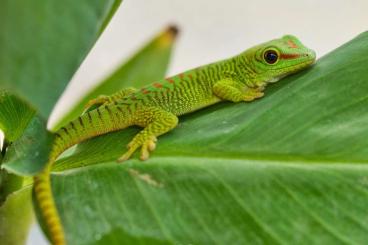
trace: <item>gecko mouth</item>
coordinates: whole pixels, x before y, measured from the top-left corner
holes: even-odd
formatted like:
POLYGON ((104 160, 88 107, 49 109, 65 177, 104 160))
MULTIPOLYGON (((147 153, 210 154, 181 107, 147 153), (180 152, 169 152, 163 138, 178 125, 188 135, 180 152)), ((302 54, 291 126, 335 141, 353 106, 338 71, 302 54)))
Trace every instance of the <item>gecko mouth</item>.
POLYGON ((268 83, 274 83, 280 80, 289 75, 297 72, 306 67, 311 66, 317 61, 315 60, 307 60, 307 61, 300 63, 296 65, 292 65, 290 66, 277 69, 277 70, 284 69, 285 73, 282 74, 276 77, 269 79, 271 80, 265 81, 268 83))
POLYGON ((307 60, 301 63, 294 65, 292 65, 285 67, 279 69, 285 69, 287 73, 288 74, 298 71, 303 68, 310 66, 311 66, 317 61, 314 59, 312 60, 307 60))

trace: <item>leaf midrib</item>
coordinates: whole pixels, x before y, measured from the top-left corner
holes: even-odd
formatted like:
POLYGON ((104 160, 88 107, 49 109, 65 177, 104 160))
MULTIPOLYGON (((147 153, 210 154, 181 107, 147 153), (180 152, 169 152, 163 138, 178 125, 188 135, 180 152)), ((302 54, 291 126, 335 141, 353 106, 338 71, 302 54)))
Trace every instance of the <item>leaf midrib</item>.
MULTIPOLYGON (((296 168, 302 168, 317 169, 321 167, 325 168, 327 167, 335 169, 347 168, 350 169, 355 168, 368 170, 368 161, 357 161, 353 160, 349 161, 339 161, 332 159, 318 159, 320 160, 303 158, 292 158, 289 156, 286 158, 278 158, 276 159, 264 157, 255 157, 249 156, 246 158, 237 157, 233 155, 227 156, 212 155, 212 156, 202 154, 200 155, 191 155, 191 156, 170 152, 170 154, 161 154, 158 156, 144 162, 137 159, 133 159, 130 161, 122 164, 130 164, 140 162, 143 164, 151 164, 152 160, 154 165, 162 159, 165 165, 168 162, 174 162, 179 159, 188 160, 184 162, 198 162, 195 160, 206 160, 209 162, 249 162, 254 162, 251 164, 266 164, 272 166, 280 165, 284 167, 286 166, 296 168)), ((63 162, 69 162, 68 157, 57 160, 57 162, 62 164, 56 164, 53 171, 58 172, 76 169, 93 167, 97 165, 114 164, 120 164, 112 160, 106 160, 96 163, 89 164, 81 166, 83 159, 73 162, 73 164, 66 164, 63 162), (78 165, 74 167, 73 165, 78 165)), ((162 166, 162 163, 158 164, 162 166)))

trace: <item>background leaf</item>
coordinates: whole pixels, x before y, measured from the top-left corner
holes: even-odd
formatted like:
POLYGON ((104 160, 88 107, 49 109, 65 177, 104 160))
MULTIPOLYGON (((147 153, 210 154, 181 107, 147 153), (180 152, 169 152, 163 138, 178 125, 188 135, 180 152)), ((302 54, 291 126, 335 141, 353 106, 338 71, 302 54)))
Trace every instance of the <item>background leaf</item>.
POLYGON ((20 99, 16 96, 4 90, 0 90, 0 128, 4 133, 5 137, 8 142, 12 142, 19 138, 27 126, 28 124, 35 114, 35 111, 25 102, 20 99))
MULTIPOLYGON (((30 198, 30 187, 24 187, 24 178, 10 173, 3 169, 3 157, 5 155, 11 144, 20 138, 30 122, 35 115, 35 110, 28 105, 28 104, 11 93, 1 90, 0 93, 0 129, 5 133, 5 140, 3 148, 0 155, 0 240, 2 244, 14 245, 19 244, 24 244, 32 221, 32 208, 30 198)), ((45 143, 39 140, 40 143, 45 143)), ((29 147, 29 145, 25 146, 22 147, 29 147)), ((42 131, 46 130, 44 127, 42 131)))
POLYGON ((11 174, 4 170, 0 170, 0 207, 4 203, 9 195, 16 191, 20 190, 24 185, 24 178, 13 174, 11 174))
POLYGON ((97 39, 106 20, 112 16, 111 8, 116 11, 116 7, 122 0, 108 0, 104 1, 94 0, 85 0, 75 1, 71 0, 59 1, 42 0, 38 1, 16 0, 3 0, 0 5, 0 27, 1 31, 0 38, 0 87, 10 89, 18 93, 38 109, 43 117, 47 118, 57 99, 89 50, 97 39))
POLYGON ((119 67, 107 78, 83 97, 81 99, 70 111, 59 120, 54 127, 54 130, 58 129, 70 121, 81 115, 87 102, 92 99, 100 95, 109 95, 119 91, 123 88, 131 86, 136 87, 140 87, 148 82, 163 78, 166 72, 168 65, 173 45, 177 32, 176 27, 171 26, 152 40, 146 45, 124 64, 119 67))
POLYGON ((46 129, 46 124, 43 118, 47 118, 57 99, 86 54, 106 25, 122 0, 94 1, 85 0, 81 1, 29 1, 19 0, 11 1, 5 0, 0 3, 0 94, 0 129, 5 133, 5 146, 0 155, 0 244, 24 244, 27 236, 32 219, 32 207, 30 199, 30 187, 23 187, 24 181, 31 181, 9 173, 5 170, 22 175, 32 175, 40 171, 46 163, 52 140, 52 136, 46 129), (21 99, 13 94, 19 94, 34 105, 38 112, 21 99), (11 93, 5 91, 4 88, 10 89, 11 93))
POLYGON ((31 188, 27 187, 20 190, 9 195, 6 201, 0 207, 0 238, 1 244, 12 245, 25 244, 28 233, 31 223, 33 219, 32 210, 32 206, 30 201, 31 193, 31 188))
POLYGON ((181 122, 176 129, 160 138, 158 146, 151 159, 143 163, 134 159, 122 165, 115 163, 115 159, 123 153, 125 146, 137 129, 131 129, 98 137, 80 145, 76 153, 59 161, 57 168, 95 164, 99 165, 66 171, 53 176, 53 188, 70 243, 87 244, 119 244, 126 242, 145 244, 181 243, 186 244, 297 244, 338 244, 343 243, 362 244, 367 243, 368 217, 367 179, 368 141, 368 111, 368 76, 366 70, 368 47, 368 33, 364 33, 352 41, 319 60, 313 68, 287 78, 269 87, 264 98, 251 103, 224 103, 181 117, 181 122))
POLYGON ((53 134, 46 130, 46 123, 41 117, 35 116, 28 125, 25 131, 21 137, 16 141, 11 144, 8 148, 5 155, 2 167, 10 172, 20 175, 27 176, 36 174, 41 171, 47 162, 52 145, 54 136, 53 134))
MULTIPOLYGON (((25 102, 9 92, 2 90, 0 93, 0 129, 5 133, 5 145, 2 153, 4 156, 4 161, 1 168, 20 175, 33 175, 40 171, 43 167, 46 164, 51 146, 53 136, 47 131, 45 119, 35 113, 37 112, 25 102)), ((9 188, 5 186, 4 188, 9 188)))

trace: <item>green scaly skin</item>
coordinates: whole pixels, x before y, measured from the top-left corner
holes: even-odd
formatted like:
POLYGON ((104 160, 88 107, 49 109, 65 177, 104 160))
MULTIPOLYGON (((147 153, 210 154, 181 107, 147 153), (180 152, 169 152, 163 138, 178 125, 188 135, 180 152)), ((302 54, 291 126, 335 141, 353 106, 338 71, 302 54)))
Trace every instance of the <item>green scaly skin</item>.
POLYGON ((140 160, 146 160, 149 156, 149 152, 155 149, 157 137, 175 128, 178 123, 178 116, 189 113, 222 101, 243 102, 248 102, 263 96, 266 85, 277 81, 281 78, 298 71, 304 69, 314 63, 316 56, 314 51, 307 48, 295 37, 289 35, 253 47, 234 57, 194 69, 160 81, 155 82, 138 90, 133 88, 128 88, 110 96, 102 96, 89 102, 88 107, 98 104, 98 108, 87 112, 55 133, 56 137, 50 159, 44 171, 35 178, 35 193, 42 213, 47 225, 51 242, 57 245, 66 244, 62 225, 51 193, 50 180, 50 172, 52 164, 60 154, 68 148, 90 138, 110 132, 123 129, 133 125, 139 126, 143 128, 132 140, 128 145, 128 150, 118 159, 119 163, 130 158, 134 152, 140 148, 140 160), (270 60, 269 53, 276 54, 276 59, 270 60))

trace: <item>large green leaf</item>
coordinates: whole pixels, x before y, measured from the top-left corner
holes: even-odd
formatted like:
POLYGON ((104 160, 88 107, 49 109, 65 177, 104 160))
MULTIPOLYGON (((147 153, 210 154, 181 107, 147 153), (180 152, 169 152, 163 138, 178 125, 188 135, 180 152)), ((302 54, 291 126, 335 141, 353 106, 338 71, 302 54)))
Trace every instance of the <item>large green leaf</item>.
POLYGON ((110 95, 128 86, 139 87, 150 81, 163 78, 166 72, 175 38, 177 32, 176 27, 171 26, 152 40, 139 51, 126 63, 120 66, 107 78, 83 97, 76 104, 70 111, 59 120, 53 128, 58 129, 70 121, 81 115, 87 102, 92 99, 100 95, 110 95))
POLYGON ((181 118, 181 122, 177 128, 159 139, 158 146, 151 159, 143 163, 134 159, 124 164, 115 164, 115 159, 125 151, 125 146, 137 129, 131 129, 99 137, 80 145, 75 154, 60 160, 56 166, 60 169, 73 166, 92 165, 55 174, 52 179, 54 192, 69 242, 75 244, 198 244, 366 244, 368 225, 368 140, 368 72, 368 33, 365 33, 319 60, 313 68, 287 78, 269 87, 263 99, 250 103, 223 103, 197 112, 181 118))
POLYGON ((0 4, 0 87, 5 87, 17 92, 37 107, 43 117, 47 117, 64 88, 99 35, 109 19, 121 0, 81 0, 77 1, 71 0, 60 1, 54 0, 40 0, 36 1, 18 0, 2 0, 0 4))

